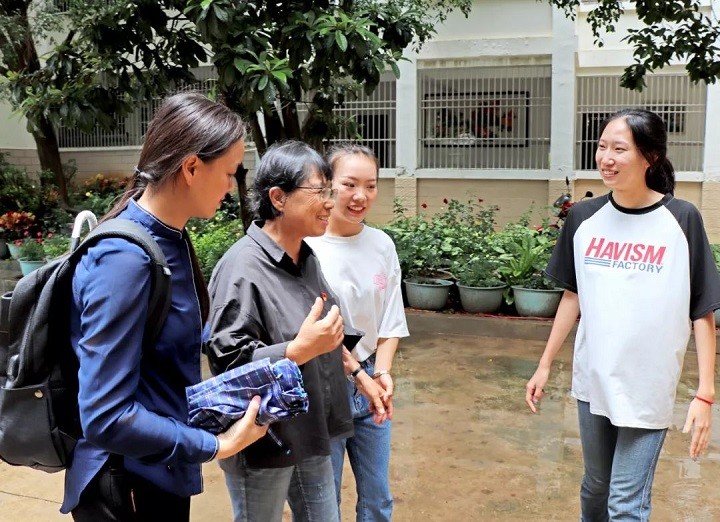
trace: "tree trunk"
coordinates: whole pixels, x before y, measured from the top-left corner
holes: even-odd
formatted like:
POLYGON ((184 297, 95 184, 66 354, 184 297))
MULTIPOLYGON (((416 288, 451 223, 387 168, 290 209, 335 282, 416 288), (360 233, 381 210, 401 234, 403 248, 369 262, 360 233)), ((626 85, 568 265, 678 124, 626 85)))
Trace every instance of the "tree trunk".
POLYGON ((259 156, 262 156, 267 148, 267 144, 264 137, 259 123, 258 118, 255 112, 250 119, 251 132, 256 149, 259 156))
POLYGON ((241 210, 241 218, 246 232, 252 221, 253 216, 249 208, 249 203, 247 195, 247 175, 248 171, 242 163, 238 168, 235 174, 238 190, 238 194, 241 210))
POLYGON ((264 118, 266 134, 265 139, 268 147, 269 146, 286 138, 284 127, 279 115, 275 109, 270 110, 272 111, 264 111, 264 118))
POLYGON ((61 207, 68 209, 69 205, 67 186, 64 172, 59 152, 59 148, 56 134, 54 128, 45 117, 41 117, 36 123, 40 131, 33 131, 32 135, 35 141, 38 155, 42 169, 50 171, 54 173, 59 195, 61 200, 61 207))
POLYGON ((284 102, 282 109, 283 122, 287 138, 292 139, 302 139, 301 131, 296 103, 293 100, 288 102, 284 102))

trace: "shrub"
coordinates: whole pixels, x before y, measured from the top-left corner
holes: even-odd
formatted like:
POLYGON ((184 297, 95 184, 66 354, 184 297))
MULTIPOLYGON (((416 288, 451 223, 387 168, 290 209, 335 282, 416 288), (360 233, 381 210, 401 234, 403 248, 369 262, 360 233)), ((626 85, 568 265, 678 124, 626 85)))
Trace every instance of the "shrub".
POLYGON ((0 216, 0 236, 7 241, 21 240, 27 237, 35 236, 37 231, 37 224, 35 215, 29 212, 21 211, 9 211, 0 216))
POLYGON ((48 259, 54 259, 70 251, 70 236, 49 233, 42 244, 48 259))
MULTIPOLYGON (((500 263, 498 272, 504 282, 510 286, 516 285, 536 289, 553 289, 557 286, 552 280, 544 276, 544 271, 548 263, 559 232, 557 227, 544 222, 542 226, 534 228, 529 226, 529 219, 530 211, 522 216, 518 222, 509 224, 491 238, 492 248, 500 263)), ((512 304, 512 297, 508 293, 506 297, 507 303, 512 304)))
POLYGON ((243 234, 243 226, 241 220, 230 218, 223 212, 218 212, 214 218, 207 221, 200 230, 197 225, 190 224, 188 230, 204 277, 208 282, 216 264, 224 254, 243 234))
POLYGON ((452 272, 458 280, 458 284, 475 287, 494 287, 506 284, 501 279, 498 272, 499 262, 498 258, 488 257, 475 257, 464 263, 457 262, 457 266, 452 272))
POLYGON ((457 200, 444 199, 445 207, 429 219, 424 215, 407 216, 405 208, 395 199, 393 211, 395 215, 393 220, 382 228, 391 236, 395 244, 403 273, 409 276, 429 276, 438 270, 456 271, 457 267, 468 262, 472 258, 488 257, 481 249, 485 238, 493 232, 497 207, 480 205, 482 201, 462 203, 457 200))
POLYGON ((83 182, 82 186, 74 192, 73 199, 77 200, 77 206, 81 209, 91 210, 98 218, 103 216, 109 211, 125 190, 129 178, 125 177, 115 177, 99 174, 83 182))
POLYGON ((19 259, 29 261, 42 261, 46 259, 46 254, 43 245, 43 240, 41 236, 36 238, 26 238, 23 240, 18 240, 14 243, 20 248, 19 259))

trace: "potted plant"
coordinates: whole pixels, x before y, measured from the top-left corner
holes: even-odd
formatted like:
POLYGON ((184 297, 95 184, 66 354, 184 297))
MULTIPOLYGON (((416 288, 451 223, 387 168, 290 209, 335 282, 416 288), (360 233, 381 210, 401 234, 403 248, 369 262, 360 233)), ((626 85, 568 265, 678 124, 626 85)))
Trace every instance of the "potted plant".
POLYGON ((46 254, 43 245, 42 237, 36 238, 25 238, 24 240, 16 242, 16 243, 19 248, 19 258, 17 259, 20 265, 21 271, 24 276, 39 268, 46 263, 46 254))
POLYGON ((441 255, 441 248, 442 242, 431 222, 420 216, 407 216, 403 208, 396 199, 394 209, 396 216, 384 229, 394 241, 404 279, 405 292, 408 305, 414 308, 430 310, 440 310, 446 305, 450 289, 454 283, 450 279, 452 274, 440 274, 439 271, 446 267, 441 255))
POLYGON ((457 262, 455 271, 461 304, 464 310, 473 313, 492 313, 498 310, 502 302, 504 292, 507 286, 500 278, 498 272, 499 260, 495 258, 482 256, 476 256, 466 263, 457 262))
POLYGON ((70 252, 70 237, 64 235, 48 233, 42 244, 47 259, 51 260, 70 252))
POLYGON ((8 211, 0 216, 0 236, 6 243, 12 257, 17 259, 19 255, 19 246, 18 242, 32 235, 36 226, 36 220, 33 213, 22 211, 8 211))
POLYGON ((508 225, 495 243, 495 247, 501 262, 498 272, 512 290, 512 294, 505 294, 508 304, 514 303, 518 314, 522 316, 553 317, 557 310, 563 291, 555 285, 553 281, 543 275, 558 234, 558 228, 544 226, 533 229, 527 226, 527 215, 517 223, 508 225))
POLYGON ((512 286, 516 310, 520 316, 533 317, 553 317, 557 311, 563 292, 563 288, 558 288, 556 284, 550 279, 545 276, 539 269, 531 277, 521 284, 512 286))

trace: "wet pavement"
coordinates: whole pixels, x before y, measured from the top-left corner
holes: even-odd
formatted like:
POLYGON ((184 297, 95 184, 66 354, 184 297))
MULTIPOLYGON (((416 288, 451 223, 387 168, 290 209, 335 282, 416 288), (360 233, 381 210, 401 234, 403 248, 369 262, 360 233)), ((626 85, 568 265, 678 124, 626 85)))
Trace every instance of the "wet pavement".
MULTIPOLYGON (((391 477, 396 503, 394 520, 401 522, 430 521, 578 521, 578 490, 582 468, 575 402, 569 397, 572 346, 567 343, 555 364, 539 416, 530 414, 524 403, 524 386, 541 354, 550 322, 442 316, 438 314, 410 314, 411 338, 401 344, 394 370, 397 387, 391 477)), ((708 453, 695 462, 688 457, 689 435, 680 433, 697 378, 696 353, 688 352, 678 394, 674 419, 658 464, 653 495, 653 521, 684 521, 703 522, 720 520, 720 495, 717 491, 717 480, 720 475, 720 414, 715 406, 716 426, 708 453)), ((52 475, 0 465, 0 522, 38 522, 71 520, 57 512, 62 494, 62 474, 52 475)), ((229 504, 220 470, 213 464, 204 466, 206 492, 192 500, 192 521, 231 520, 229 504)), ((343 489, 343 520, 354 520, 354 485, 348 468, 343 489)))

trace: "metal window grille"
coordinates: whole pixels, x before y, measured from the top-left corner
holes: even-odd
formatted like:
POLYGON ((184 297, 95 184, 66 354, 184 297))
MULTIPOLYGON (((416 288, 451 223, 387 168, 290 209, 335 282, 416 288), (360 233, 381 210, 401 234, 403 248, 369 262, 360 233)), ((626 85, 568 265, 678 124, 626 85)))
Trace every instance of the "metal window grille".
POLYGON ((381 168, 394 168, 396 164, 396 81, 393 77, 382 79, 375 91, 371 94, 367 95, 361 92, 356 99, 347 100, 342 106, 337 106, 334 110, 334 115, 339 123, 338 137, 329 140, 329 145, 343 141, 354 141, 367 146, 373 150, 378 158, 381 168))
MULTIPOLYGON (((78 0, 51 0, 50 5, 59 13, 67 13, 70 9, 73 4, 78 2, 78 0)), ((109 5, 113 2, 118 0, 105 0, 105 4, 109 5)))
POLYGON ((595 170, 595 154, 601 124, 611 114, 623 108, 644 108, 654 111, 664 119, 668 133, 668 155, 674 166, 676 171, 702 171, 703 164, 706 102, 706 88, 704 84, 693 85, 686 75, 653 75, 646 78, 647 87, 641 93, 620 87, 620 75, 581 77, 577 79, 577 108, 575 169, 580 170, 595 170))
POLYGON ((62 13, 67 12, 70 8, 70 1, 68 0, 53 0, 52 4, 58 12, 62 13))
POLYGON ((420 91, 419 146, 420 166, 425 168, 484 169, 549 169, 549 157, 551 108, 551 65, 491 66, 419 70, 420 91))
MULTIPOLYGON (((107 130, 97 126, 92 133, 87 133, 75 128, 62 127, 58 129, 58 140, 60 148, 100 148, 130 146, 141 146, 148 126, 156 110, 165 98, 154 98, 137 105, 133 112, 117 122, 116 128, 112 130, 107 130)), ((193 90, 207 94, 214 88, 217 76, 214 68, 209 66, 192 69, 198 81, 190 84, 182 84, 167 95, 183 91, 193 90)))

